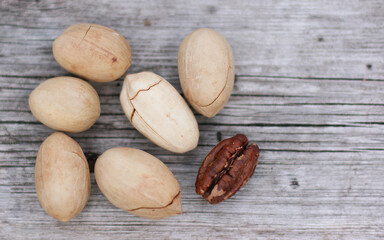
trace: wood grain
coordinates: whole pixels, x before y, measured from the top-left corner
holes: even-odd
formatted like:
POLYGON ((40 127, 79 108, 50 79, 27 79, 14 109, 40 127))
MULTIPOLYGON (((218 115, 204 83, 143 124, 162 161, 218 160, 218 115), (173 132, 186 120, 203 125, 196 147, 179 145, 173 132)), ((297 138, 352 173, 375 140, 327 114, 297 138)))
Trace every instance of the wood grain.
POLYGON ((5 0, 0 2, 0 239, 262 239, 384 239, 384 161, 384 10, 382 0, 300 1, 281 0, 275 1, 154 1, 83 1, 5 0), (156 72, 171 82, 181 92, 177 71, 177 52, 182 39, 191 31, 200 27, 212 27, 227 38, 235 53, 236 77, 234 91, 227 106, 215 118, 209 119, 196 113, 201 135, 197 149, 185 154, 173 154, 154 145, 133 128, 125 116, 119 102, 122 79, 109 83, 93 83, 101 98, 101 117, 91 129, 85 132, 71 135, 82 147, 91 163, 104 151, 112 147, 129 146, 147 151, 165 162, 180 181, 184 214, 159 221, 138 218, 115 207, 102 195, 91 173, 91 195, 85 210, 69 223, 61 223, 48 216, 39 205, 34 186, 34 167, 37 151, 42 141, 54 131, 38 122, 29 111, 28 96, 39 83, 48 78, 68 74, 54 60, 51 49, 53 41, 68 25, 79 22, 90 22, 105 25, 116 30, 126 37, 133 51, 131 73, 147 70, 156 72), (244 133, 261 147, 261 155, 254 176, 235 196, 218 205, 210 205, 194 192, 194 182, 199 167, 204 157, 219 140, 232 136, 237 133, 244 133))

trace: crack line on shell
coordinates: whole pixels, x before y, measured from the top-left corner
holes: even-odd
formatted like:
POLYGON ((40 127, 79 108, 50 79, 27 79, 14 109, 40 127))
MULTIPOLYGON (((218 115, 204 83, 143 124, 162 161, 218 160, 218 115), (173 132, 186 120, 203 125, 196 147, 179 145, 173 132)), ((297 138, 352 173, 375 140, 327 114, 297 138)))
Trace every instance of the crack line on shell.
POLYGON ((102 52, 107 55, 109 55, 115 57, 116 57, 115 54, 114 54, 108 50, 96 44, 95 43, 85 39, 82 40, 85 42, 86 42, 95 47, 95 49, 99 49, 101 54, 101 52, 102 52))
POLYGON ((144 91, 148 91, 149 90, 153 87, 159 84, 162 80, 161 78, 159 81, 152 85, 151 84, 148 88, 144 89, 137 90, 139 91, 137 92, 136 93, 131 99, 130 97, 130 100, 134 100, 134 98, 136 98, 140 92, 144 91))
MULTIPOLYGON (((231 67, 229 63, 228 65, 228 69, 227 72, 226 81, 223 88, 222 88, 220 92, 215 99, 214 99, 209 103, 205 105, 200 105, 191 100, 190 102, 200 107, 206 108, 207 107, 208 107, 214 103, 221 95, 224 91, 227 85, 229 76, 229 71, 231 67)), ((229 50, 227 48, 227 54, 230 54, 229 50)))
POLYGON ((181 191, 179 191, 173 198, 170 203, 164 206, 160 207, 141 207, 133 209, 127 210, 128 211, 135 211, 143 209, 162 209, 167 207, 171 205, 172 205, 175 200, 181 193, 181 191))
POLYGON ((133 117, 136 111, 136 110, 134 107, 133 110, 130 116, 130 121, 132 122, 133 117))
POLYGON ((81 40, 80 43, 84 40, 90 30, 92 26, 92 25, 91 23, 85 34, 81 40))
MULTIPOLYGON (((139 90, 132 99, 129 98, 128 89, 128 87, 126 87, 126 93, 128 100, 132 106, 133 110, 130 117, 132 118, 130 120, 133 126, 133 121, 134 114, 137 114, 142 120, 152 131, 154 133, 159 137, 166 143, 171 146, 175 146, 172 144, 171 144, 166 140, 150 126, 139 113, 132 102, 133 99, 137 96, 140 91, 144 91, 144 90, 139 90)), ((151 88, 159 84, 162 80, 161 78, 160 81, 152 85, 148 88, 145 91, 147 91, 151 88)))

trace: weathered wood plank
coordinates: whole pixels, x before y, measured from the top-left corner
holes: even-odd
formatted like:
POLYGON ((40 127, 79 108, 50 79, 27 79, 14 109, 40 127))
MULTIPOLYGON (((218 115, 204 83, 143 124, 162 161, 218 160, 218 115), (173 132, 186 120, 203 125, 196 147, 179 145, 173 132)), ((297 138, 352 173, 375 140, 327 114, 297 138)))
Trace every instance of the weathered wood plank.
MULTIPOLYGON (((184 215, 156 222, 139 219, 113 207, 99 191, 92 176, 92 195, 87 207, 81 215, 69 223, 62 225, 47 216, 39 206, 35 193, 33 177, 34 161, 40 142, 53 131, 39 124, 28 111, 27 98, 31 89, 22 87, 15 89, 3 89, 1 119, 1 140, 0 149, 4 154, 6 160, 2 161, 1 188, 2 204, 11 204, 3 207, 8 209, 6 227, 8 236, 38 238, 42 231, 56 231, 55 238, 77 237, 86 238, 86 234, 79 233, 87 229, 92 229, 93 237, 107 238, 126 235, 135 238, 150 239, 156 236, 160 238, 174 238, 210 236, 214 238, 226 237, 250 238, 254 235, 267 238, 298 238, 302 237, 323 238, 330 234, 336 239, 351 236, 380 238, 383 215, 378 209, 383 209, 384 185, 382 179, 383 166, 381 155, 383 151, 383 118, 381 100, 383 95, 375 90, 381 88, 384 82, 370 82, 292 79, 270 79, 246 77, 238 79, 233 96, 224 111, 211 120, 197 115, 200 125, 201 137, 198 149, 186 154, 174 155, 153 145, 130 126, 119 105, 118 94, 121 86, 112 87, 107 90, 101 86, 96 86, 100 93, 104 112, 96 125, 89 131, 73 135, 87 153, 99 154, 111 147, 125 145, 141 148, 159 157, 169 166, 179 180, 183 190, 184 215), (211 206, 203 202, 194 192, 193 185, 197 170, 204 156, 218 139, 217 132, 221 132, 223 138, 243 131, 261 146, 262 154, 255 176, 237 196, 220 206, 211 206), (27 211, 31 219, 22 219, 27 211), (356 99, 355 94, 361 96, 360 100, 356 99), (289 93, 283 89, 292 89, 289 93), (10 101, 4 101, 8 95, 10 101)), ((39 81, 32 83, 32 89, 39 81)))
POLYGON ((289 1, 283 0, 270 2, 226 1, 197 2, 192 4, 187 1, 178 1, 177 5, 173 1, 151 2, 143 4, 139 1, 95 1, 86 1, 79 4, 75 1, 60 1, 52 3, 27 1, 4 2, 2 8, 2 17, 0 33, 0 41, 4 47, 0 50, 0 70, 2 74, 21 76, 55 76, 59 72, 63 72, 53 59, 51 52, 51 42, 70 24, 87 21, 107 25, 121 32, 129 41, 133 50, 133 62, 130 72, 135 72, 150 69, 164 75, 177 72, 177 52, 179 45, 186 34, 198 27, 213 27, 226 36, 233 47, 238 74, 251 74, 275 76, 330 77, 352 78, 356 79, 371 78, 384 79, 384 51, 382 47, 384 43, 384 13, 381 0, 324 2, 320 1, 289 1), (22 74, 19 66, 23 67, 22 74))
POLYGON ((384 239, 384 182, 382 177, 384 170, 384 19, 383 2, 379 0, 360 1, 228 1, 136 1, 48 1, 6 0, 0 2, 0 239, 232 239, 384 239), (164 76, 181 92, 177 71, 177 53, 179 45, 187 33, 198 27, 213 27, 225 36, 233 47, 236 64, 236 82, 232 97, 224 110, 214 118, 208 119, 196 114, 201 135, 197 149, 185 154, 173 154, 154 145, 131 126, 120 107, 119 96, 122 80, 104 84, 93 83, 101 98, 102 116, 89 131, 70 135, 78 141, 91 162, 106 149, 118 146, 129 146, 143 149, 163 160, 175 174, 182 188, 183 214, 165 220, 155 221, 138 218, 114 207, 101 193, 91 173, 92 186, 90 199, 85 209, 78 217, 67 223, 60 223, 48 216, 39 205, 34 186, 34 164, 39 145, 53 131, 37 121, 28 110, 28 95, 42 81, 53 76, 68 75, 54 60, 51 49, 52 41, 70 24, 87 21, 109 26, 120 32, 128 39, 133 51, 133 63, 128 72, 154 71, 164 76), (247 134, 251 140, 258 143, 262 151, 254 177, 231 199, 218 205, 210 205, 194 193, 194 181, 201 161, 217 141, 239 132, 247 134))

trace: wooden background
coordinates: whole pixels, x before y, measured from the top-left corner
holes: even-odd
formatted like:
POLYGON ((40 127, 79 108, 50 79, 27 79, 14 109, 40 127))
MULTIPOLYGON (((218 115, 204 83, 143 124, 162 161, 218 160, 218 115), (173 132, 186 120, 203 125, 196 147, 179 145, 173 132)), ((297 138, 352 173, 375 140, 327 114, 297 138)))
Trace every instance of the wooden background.
POLYGON ((0 239, 384 239, 384 0, 297 1, 293 0, 258 1, 206 0, 189 1, 91 0, 81 1, 49 0, 0 0, 0 239), (133 62, 128 72, 153 71, 167 79, 181 92, 177 70, 177 52, 182 39, 190 32, 199 27, 212 27, 228 39, 234 51, 236 67, 236 80, 233 93, 225 109, 210 120, 196 113, 201 135, 198 147, 187 154, 173 154, 154 145, 133 128, 124 115, 118 98, 123 78, 107 84, 93 84, 100 95, 102 112, 100 119, 89 131, 71 135, 82 147, 91 162, 107 149, 119 146, 130 146, 147 151, 165 162, 181 183, 184 214, 159 221, 139 218, 114 207, 100 192, 91 173, 91 196, 83 212, 68 223, 61 223, 48 216, 39 205, 34 186, 34 165, 39 144, 54 131, 39 123, 30 113, 27 102, 30 92, 42 81, 49 78, 69 74, 54 61, 51 48, 53 40, 68 26, 79 22, 89 22, 105 25, 116 30, 126 37, 132 48, 133 62), (232 136, 237 133, 244 133, 262 149, 259 164, 252 179, 232 199, 217 205, 210 205, 194 192, 194 183, 198 168, 205 156, 218 140, 232 136))

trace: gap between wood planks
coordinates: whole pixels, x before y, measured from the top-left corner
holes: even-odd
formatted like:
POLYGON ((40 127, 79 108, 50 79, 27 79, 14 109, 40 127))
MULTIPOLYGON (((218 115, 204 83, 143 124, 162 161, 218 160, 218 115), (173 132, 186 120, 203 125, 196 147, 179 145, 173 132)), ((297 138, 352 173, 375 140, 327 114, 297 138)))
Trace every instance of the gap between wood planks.
MULTIPOLYGON (((236 75, 237 78, 243 78, 247 77, 254 78, 265 78, 284 79, 288 79, 309 80, 331 80, 338 81, 342 80, 349 81, 384 81, 384 79, 368 78, 350 78, 322 77, 305 77, 287 76, 283 76, 263 75, 255 75, 239 74, 241 75, 236 75)), ((57 77, 56 75, 38 76, 28 75, 22 76, 24 75, 13 75, 1 74, 0 77, 9 78, 22 78, 43 79, 47 79, 55 77, 57 77)), ((178 78, 178 76, 168 76, 169 79, 178 78)))

